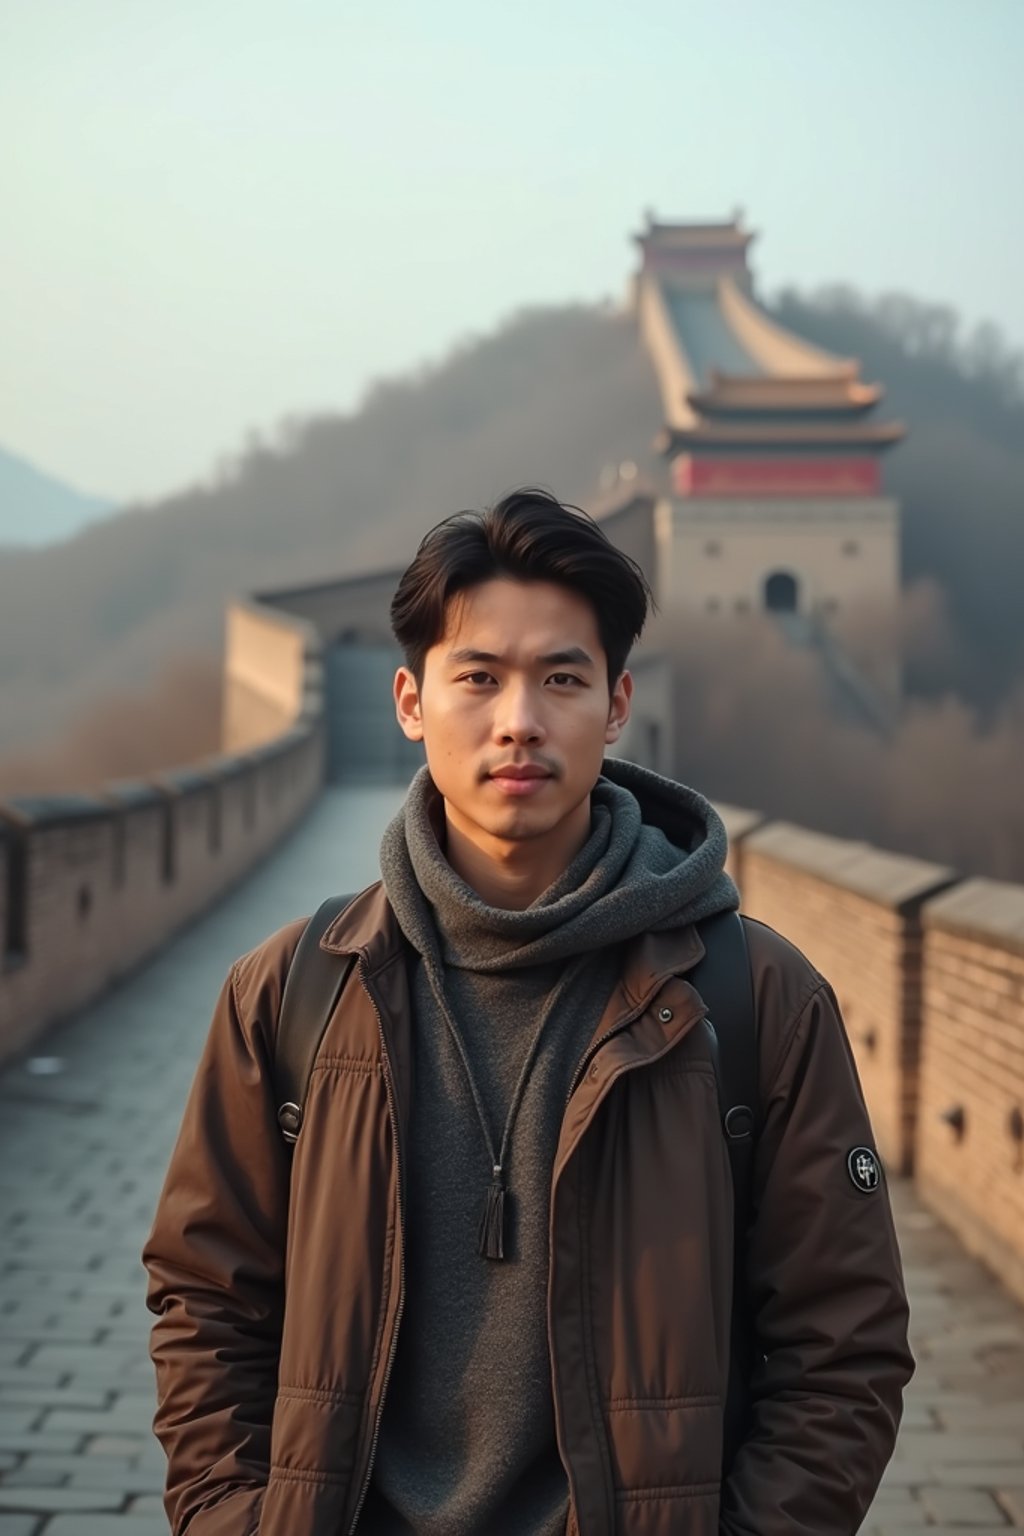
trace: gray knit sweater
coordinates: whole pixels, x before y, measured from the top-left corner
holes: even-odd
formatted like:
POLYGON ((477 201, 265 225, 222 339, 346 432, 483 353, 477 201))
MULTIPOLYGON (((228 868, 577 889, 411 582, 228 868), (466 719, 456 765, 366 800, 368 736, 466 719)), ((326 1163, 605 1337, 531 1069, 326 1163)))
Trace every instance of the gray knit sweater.
POLYGON ((737 906, 736 888, 724 873, 725 831, 713 808, 695 792, 623 761, 608 760, 591 796, 591 835, 564 874, 525 911, 491 908, 459 877, 444 858, 444 807, 425 767, 415 776, 403 808, 382 839, 381 868, 389 899, 417 957, 411 973, 415 1053, 412 1121, 406 1161, 406 1300, 370 1489, 359 1528, 370 1536, 561 1536, 569 1494, 555 1441, 546 1317, 550 1174, 571 1077, 593 1034, 631 936, 737 906), (543 1018, 539 1048, 529 1073, 505 1162, 509 1208, 505 1260, 489 1261, 477 1252, 477 1227, 492 1168, 456 1036, 460 1039, 497 1148, 522 1065, 543 1018))

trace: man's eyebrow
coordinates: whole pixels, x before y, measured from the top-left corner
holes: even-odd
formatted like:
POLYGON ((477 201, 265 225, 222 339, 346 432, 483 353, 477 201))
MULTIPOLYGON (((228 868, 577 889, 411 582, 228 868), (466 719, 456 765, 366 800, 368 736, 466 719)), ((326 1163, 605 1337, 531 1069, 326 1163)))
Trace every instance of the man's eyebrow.
POLYGON ((594 661, 582 647, 574 646, 566 649, 549 653, 538 658, 540 662, 546 665, 561 665, 594 666, 594 661))
MULTIPOLYGON (((582 647, 575 646, 538 656, 537 662, 546 665, 569 665, 591 667, 595 665, 592 657, 582 647)), ((458 648, 448 654, 447 660, 454 664, 477 663, 504 664, 505 659, 495 653, 469 648, 458 648)))

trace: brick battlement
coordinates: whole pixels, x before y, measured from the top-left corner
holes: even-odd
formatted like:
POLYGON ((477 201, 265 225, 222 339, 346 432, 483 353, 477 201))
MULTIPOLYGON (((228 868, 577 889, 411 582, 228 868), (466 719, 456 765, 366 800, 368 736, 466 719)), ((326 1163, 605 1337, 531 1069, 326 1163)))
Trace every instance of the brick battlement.
POLYGON ((0 803, 0 1064, 24 1052, 52 1026, 91 1000, 162 947, 169 937, 245 876, 277 844, 321 793, 324 749, 321 645, 316 631, 305 621, 249 601, 229 609, 224 736, 228 752, 139 781, 109 783, 96 794, 15 798, 0 803))
POLYGON ((1024 887, 988 880, 961 880, 952 870, 783 823, 761 823, 756 813, 725 806, 722 811, 730 836, 730 868, 741 889, 744 911, 771 924, 798 945, 836 988, 881 1151, 890 1169, 914 1176, 920 1195, 971 1252, 985 1261, 1015 1295, 1024 1301, 1024 887))

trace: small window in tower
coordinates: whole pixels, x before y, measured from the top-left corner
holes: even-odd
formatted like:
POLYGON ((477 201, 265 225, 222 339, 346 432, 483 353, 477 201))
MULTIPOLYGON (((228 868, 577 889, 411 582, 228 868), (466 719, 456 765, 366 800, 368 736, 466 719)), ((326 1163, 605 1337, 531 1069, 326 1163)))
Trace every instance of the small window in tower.
POLYGON ((857 557, 860 553, 860 546, 857 540, 845 540, 842 546, 842 555, 848 557, 857 557))
POLYGON ((826 614, 832 615, 839 611, 839 604, 837 599, 831 597, 824 599, 821 603, 821 611, 826 614))
POLYGON ((706 603, 706 611, 709 613, 716 613, 720 611, 721 604, 719 597, 709 597, 706 603))
POLYGON ((735 604, 735 611, 738 613, 748 613, 751 606, 749 600, 745 598, 738 598, 735 604))
POLYGON ((721 545, 718 541, 710 541, 705 544, 704 552, 706 557, 713 558, 720 557, 722 552, 721 545))

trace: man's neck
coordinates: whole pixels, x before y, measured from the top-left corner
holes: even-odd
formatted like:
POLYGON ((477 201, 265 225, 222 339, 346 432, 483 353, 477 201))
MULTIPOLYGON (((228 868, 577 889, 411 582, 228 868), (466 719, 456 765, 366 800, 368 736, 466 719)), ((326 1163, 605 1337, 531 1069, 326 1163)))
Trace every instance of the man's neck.
POLYGON ((445 810, 445 856, 456 873, 487 905, 512 910, 525 910, 558 879, 586 841, 590 831, 590 805, 588 796, 571 816, 548 836, 508 841, 482 835, 475 828, 473 836, 445 810))

